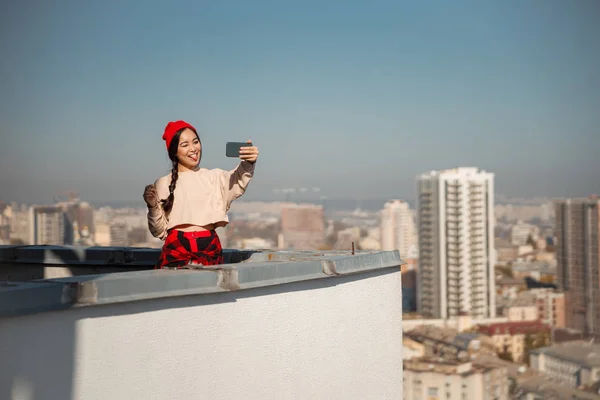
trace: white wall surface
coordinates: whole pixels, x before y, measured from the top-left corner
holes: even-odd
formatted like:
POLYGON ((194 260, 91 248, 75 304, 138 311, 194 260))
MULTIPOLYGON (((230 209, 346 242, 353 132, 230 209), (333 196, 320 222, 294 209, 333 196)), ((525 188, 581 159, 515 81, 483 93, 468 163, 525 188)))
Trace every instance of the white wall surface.
POLYGON ((401 272, 387 270, 334 279, 325 279, 230 293, 182 297, 75 309, 0 320, 0 398, 17 400, 66 399, 345 399, 402 399, 402 369, 401 272))

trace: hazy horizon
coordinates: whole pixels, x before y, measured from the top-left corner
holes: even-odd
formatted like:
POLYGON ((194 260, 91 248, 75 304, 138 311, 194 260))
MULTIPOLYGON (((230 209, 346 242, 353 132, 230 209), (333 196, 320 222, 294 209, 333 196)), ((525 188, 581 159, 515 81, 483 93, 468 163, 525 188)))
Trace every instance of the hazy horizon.
POLYGON ((74 2, 51 3, 40 1, 0 4, 0 47, 5 61, 0 65, 0 113, 2 141, 0 148, 0 201, 46 202, 72 188, 86 201, 139 202, 145 185, 168 173, 169 164, 161 134, 168 120, 184 119, 198 127, 204 145, 203 167, 233 168, 237 161, 225 158, 225 142, 252 139, 261 152, 253 182, 243 200, 281 199, 272 192, 277 188, 319 187, 327 198, 414 198, 416 176, 427 171, 472 165, 495 174, 495 192, 510 197, 581 197, 600 191, 600 73, 600 3, 593 1, 507 1, 491 3, 434 1, 430 3, 378 1, 335 5, 312 1, 285 4, 266 1, 217 3, 180 1, 153 4, 137 0, 124 3, 74 2))

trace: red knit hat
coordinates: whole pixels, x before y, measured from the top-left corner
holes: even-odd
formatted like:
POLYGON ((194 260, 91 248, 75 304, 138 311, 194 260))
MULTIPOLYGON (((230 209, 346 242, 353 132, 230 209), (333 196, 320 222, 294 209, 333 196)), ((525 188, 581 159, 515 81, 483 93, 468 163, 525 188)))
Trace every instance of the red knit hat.
POLYGON ((162 139, 166 141, 166 147, 168 152, 172 140, 176 133, 181 129, 188 128, 192 130, 197 133, 196 129, 190 124, 182 120, 172 121, 166 125, 162 139))

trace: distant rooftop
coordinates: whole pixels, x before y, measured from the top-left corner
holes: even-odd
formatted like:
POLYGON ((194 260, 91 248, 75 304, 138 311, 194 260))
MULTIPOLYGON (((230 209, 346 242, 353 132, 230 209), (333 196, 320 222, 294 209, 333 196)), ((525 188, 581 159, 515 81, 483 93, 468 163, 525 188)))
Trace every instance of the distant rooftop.
POLYGON ((536 354, 542 354, 581 365, 588 368, 600 368, 600 344, 596 344, 584 341, 572 341, 532 350, 531 353, 536 354))
POLYGON ((495 356, 483 355, 478 355, 473 362, 480 362, 492 365, 502 366, 506 367, 509 377, 516 382, 516 393, 534 393, 545 397, 542 398, 553 398, 549 396, 558 396, 559 399, 569 399, 586 400, 599 399, 598 395, 573 388, 568 387, 558 382, 539 374, 534 370, 525 366, 501 359, 495 356))
POLYGON ((490 336, 499 335, 504 335, 508 334, 512 335, 521 334, 531 334, 541 332, 549 331, 550 327, 539 321, 513 321, 511 322, 505 322, 486 325, 481 325, 477 328, 479 332, 490 336))
POLYGON ((543 396, 542 398, 547 399, 591 400, 598 400, 600 396, 595 393, 582 391, 575 388, 571 388, 567 386, 543 376, 536 375, 520 383, 519 388, 529 393, 534 393, 543 396))
POLYGON ((503 277, 497 281, 497 284, 501 285, 512 286, 517 286, 521 285, 525 286, 526 284, 525 280, 524 279, 505 277, 503 277))
POLYGON ((417 326, 409 331, 405 332, 405 336, 410 337, 414 339, 419 341, 423 338, 425 338, 449 344, 453 344, 454 339, 458 332, 456 329, 443 327, 444 328, 424 323, 424 324, 417 326))
POLYGON ((420 177, 425 179, 429 178, 440 177, 448 178, 455 177, 463 177, 468 178, 475 177, 479 178, 488 177, 492 177, 493 174, 481 169, 474 167, 456 167, 440 170, 433 170, 427 173, 422 174, 420 177))
POLYGON ((405 371, 422 372, 431 372, 443 374, 467 376, 479 373, 483 373, 495 369, 504 368, 503 366, 485 362, 449 360, 435 357, 423 357, 409 360, 404 360, 403 366, 405 371))
POLYGON ((458 333, 454 338, 452 344, 458 348, 464 350, 468 350, 469 346, 472 341, 477 339, 480 335, 477 333, 458 333))
POLYGON ((536 298, 534 294, 526 292, 522 292, 519 297, 513 299, 509 299, 506 303, 505 307, 525 307, 536 306, 536 298))
POLYGON ((540 261, 524 262, 517 261, 512 264, 511 269, 515 272, 527 272, 534 271, 542 273, 551 274, 556 274, 556 267, 553 263, 544 261, 540 261))
POLYGON ((598 195, 594 194, 593 194, 586 197, 561 199, 559 199, 554 200, 555 205, 556 204, 566 203, 567 204, 590 204, 599 203, 600 199, 598 195))

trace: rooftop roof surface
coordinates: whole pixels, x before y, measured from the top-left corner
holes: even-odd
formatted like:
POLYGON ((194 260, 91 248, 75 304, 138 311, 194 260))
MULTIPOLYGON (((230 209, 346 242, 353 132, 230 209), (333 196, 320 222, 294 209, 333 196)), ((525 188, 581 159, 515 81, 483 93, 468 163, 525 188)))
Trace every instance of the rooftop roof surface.
POLYGON ((531 352, 535 354, 543 354, 552 357, 568 361, 582 365, 588 368, 600 368, 600 344, 596 344, 584 341, 578 340, 577 341, 565 342, 558 344, 533 350, 531 352))

